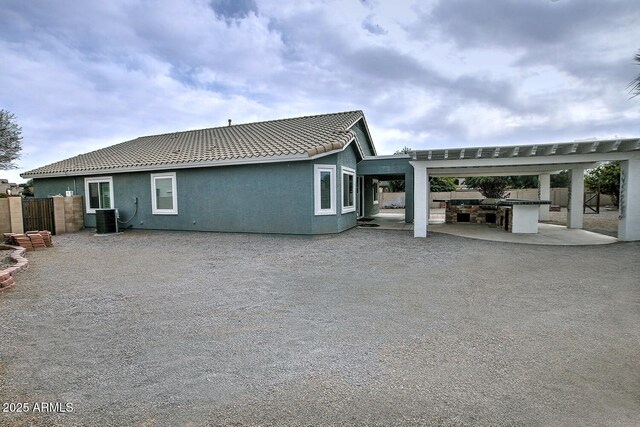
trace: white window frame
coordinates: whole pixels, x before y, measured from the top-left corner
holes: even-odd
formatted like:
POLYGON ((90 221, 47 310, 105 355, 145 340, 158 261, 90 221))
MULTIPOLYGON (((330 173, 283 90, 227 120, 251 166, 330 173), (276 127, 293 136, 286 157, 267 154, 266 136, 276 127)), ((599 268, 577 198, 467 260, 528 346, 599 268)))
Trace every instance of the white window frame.
POLYGON ((176 172, 168 172, 166 173, 159 173, 151 174, 151 190, 152 212, 153 215, 178 215, 177 184, 176 172), (156 201, 156 179, 165 179, 170 177, 172 180, 172 193, 173 209, 158 209, 156 201))
POLYGON ((373 199, 373 205, 375 205, 379 204, 379 182, 377 179, 373 179, 372 181, 373 199))
POLYGON ((89 183, 97 183, 108 182, 109 186, 110 208, 113 209, 115 208, 115 204, 113 184, 113 180, 111 176, 106 176, 102 177, 95 177, 85 178, 85 195, 86 213, 91 214, 95 214, 97 209, 101 208, 91 208, 90 205, 89 183))
POLYGON ((315 215, 336 215, 336 165, 322 165, 316 164, 314 167, 314 201, 315 215), (322 209, 321 191, 321 172, 330 172, 331 183, 330 194, 331 207, 327 209, 322 209))
POLYGON ((350 213, 355 212, 356 208, 356 174, 355 170, 347 167, 341 166, 341 175, 342 179, 341 186, 341 193, 342 211, 341 209, 342 214, 350 213), (353 178, 352 190, 353 194, 353 205, 349 206, 344 205, 345 194, 344 189, 344 184, 345 176, 352 176, 353 178))

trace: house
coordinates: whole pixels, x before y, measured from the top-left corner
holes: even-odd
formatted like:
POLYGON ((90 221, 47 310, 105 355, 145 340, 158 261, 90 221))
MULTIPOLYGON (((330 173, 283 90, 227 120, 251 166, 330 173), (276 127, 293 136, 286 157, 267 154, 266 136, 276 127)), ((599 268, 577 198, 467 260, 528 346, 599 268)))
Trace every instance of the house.
POLYGON ((237 124, 220 127, 141 137, 44 166, 22 174, 23 178, 32 178, 35 197, 48 197, 69 192, 84 196, 84 222, 86 227, 96 227, 96 209, 118 208, 120 228, 300 234, 316 234, 337 233, 356 226, 357 216, 377 214, 377 179, 358 175, 358 164, 366 157, 376 156, 376 152, 363 113, 358 111, 336 113, 244 124, 237 124))
POLYGON ((19 185, 15 183, 11 183, 6 179, 0 179, 0 194, 9 195, 19 195, 22 193, 22 189, 19 185))
MULTIPOLYGON (((376 215, 379 211, 379 181, 403 180, 405 184, 405 221, 413 224, 414 237, 426 237, 429 220, 429 177, 538 175, 540 201, 549 201, 550 174, 569 169, 571 178, 567 228, 582 228, 584 189, 584 171, 603 161, 619 161, 621 171, 619 240, 640 240, 640 138, 630 138, 528 145, 426 149, 399 155, 377 156, 363 113, 359 111, 345 112, 235 125, 142 137, 44 166, 22 174, 23 178, 32 178, 36 198, 72 193, 84 196, 84 223, 86 227, 96 227, 96 209, 118 208, 120 228, 300 234, 338 233, 356 226, 358 217, 376 215)), ((530 224, 549 218, 548 202, 534 208, 521 208, 530 224)), ((511 201, 512 208, 521 204, 511 201)))

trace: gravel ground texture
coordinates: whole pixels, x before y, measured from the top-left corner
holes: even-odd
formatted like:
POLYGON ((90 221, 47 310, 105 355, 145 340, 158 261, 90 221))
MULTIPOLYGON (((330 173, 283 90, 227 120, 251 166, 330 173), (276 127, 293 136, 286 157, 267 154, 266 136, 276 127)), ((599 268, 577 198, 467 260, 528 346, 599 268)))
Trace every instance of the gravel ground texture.
POLYGON ((408 232, 354 229, 339 235, 314 237, 209 233, 133 231, 100 238, 87 231, 54 237, 55 247, 29 254, 30 268, 18 276, 16 288, 0 294, 0 403, 72 403, 73 412, 0 413, 0 425, 69 426, 331 425, 560 426, 636 426, 640 424, 640 242, 578 247, 534 246, 482 241, 434 233, 428 239, 416 239, 408 232))
POLYGON ((0 250, 0 270, 10 267, 13 265, 9 257, 12 251, 10 250, 0 250))
MULTIPOLYGON (((617 209, 601 207, 599 214, 589 213, 583 214, 583 229, 594 232, 615 237, 617 237, 618 231, 618 221, 619 213, 617 209)), ((550 212, 550 221, 546 221, 549 223, 562 225, 566 225, 567 221, 567 213, 566 208, 562 208, 560 212, 550 212)))

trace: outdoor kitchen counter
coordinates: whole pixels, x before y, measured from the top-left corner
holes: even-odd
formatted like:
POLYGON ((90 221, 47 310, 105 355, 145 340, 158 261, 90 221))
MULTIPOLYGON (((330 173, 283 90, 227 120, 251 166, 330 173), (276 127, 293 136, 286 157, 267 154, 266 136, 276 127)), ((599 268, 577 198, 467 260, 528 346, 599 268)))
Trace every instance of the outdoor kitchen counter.
POLYGON ((500 199, 495 204, 499 206, 505 206, 528 205, 537 205, 535 206, 544 205, 549 205, 552 203, 547 200, 529 200, 509 199, 500 199))
POLYGON ((444 200, 440 199, 433 202, 446 202, 446 223, 485 223, 493 225, 514 233, 538 233, 539 205, 549 205, 551 201, 545 200, 496 199, 456 199, 444 200), (495 211, 494 215, 487 211, 495 211))
POLYGON ((479 205, 483 206, 492 205, 503 206, 526 205, 544 205, 551 204, 551 202, 547 200, 532 200, 510 199, 493 199, 489 202, 486 202, 487 199, 434 199, 433 202, 444 202, 448 204, 455 205, 479 205))

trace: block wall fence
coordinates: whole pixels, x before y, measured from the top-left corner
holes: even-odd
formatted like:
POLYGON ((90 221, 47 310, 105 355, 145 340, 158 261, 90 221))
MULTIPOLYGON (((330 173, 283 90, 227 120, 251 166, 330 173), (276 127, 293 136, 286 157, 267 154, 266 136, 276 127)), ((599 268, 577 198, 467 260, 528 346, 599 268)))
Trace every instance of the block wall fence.
MULTIPOLYGON (((53 232, 57 235, 66 233, 79 231, 84 228, 83 207, 82 196, 62 197, 64 196, 53 196, 53 213, 55 226, 55 230, 48 230, 53 232)), ((9 197, 7 198, 0 198, 0 233, 13 233, 22 234, 29 230, 24 230, 23 220, 22 197, 9 197)))

